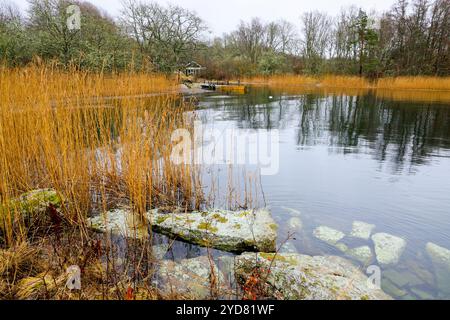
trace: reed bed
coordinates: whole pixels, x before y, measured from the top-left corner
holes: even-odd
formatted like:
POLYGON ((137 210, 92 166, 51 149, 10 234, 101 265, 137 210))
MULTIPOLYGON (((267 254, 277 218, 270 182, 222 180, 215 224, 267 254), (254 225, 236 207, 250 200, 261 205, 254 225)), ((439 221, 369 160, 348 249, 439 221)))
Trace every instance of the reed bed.
POLYGON ((423 90, 450 91, 450 77, 407 77, 385 78, 381 78, 377 80, 371 81, 363 77, 351 76, 326 75, 321 77, 313 77, 293 75, 276 76, 267 77, 258 77, 243 79, 244 82, 257 85, 265 85, 283 87, 317 86, 327 88, 341 88, 364 89, 402 90, 423 90))
POLYGON ((170 141, 173 130, 186 126, 183 114, 192 107, 174 94, 158 94, 172 91, 177 83, 163 76, 135 73, 111 75, 91 74, 74 71, 64 72, 45 67, 31 67, 24 69, 0 69, 0 240, 10 245, 25 240, 28 231, 17 209, 11 205, 11 200, 24 192, 41 188, 54 188, 64 200, 64 219, 71 224, 83 225, 87 215, 94 211, 101 212, 119 204, 127 206, 140 213, 157 206, 181 206, 188 210, 199 207, 202 197, 196 170, 188 166, 174 166, 170 160, 171 154, 170 141), (104 96, 122 95, 121 99, 103 101, 104 96), (144 99, 132 95, 159 93, 144 99))
POLYGON ((258 85, 283 86, 300 86, 317 85, 318 79, 313 77, 298 75, 276 75, 272 76, 262 76, 258 77, 246 78, 242 79, 242 83, 248 83, 258 85))
POLYGON ((359 89, 370 88, 374 85, 366 79, 361 77, 353 76, 343 76, 327 75, 319 79, 320 86, 331 88, 346 88, 359 89))
POLYGON ((382 78, 377 81, 377 89, 398 90, 427 90, 446 91, 450 91, 450 77, 441 77, 443 78, 435 77, 399 77, 395 78, 382 78))

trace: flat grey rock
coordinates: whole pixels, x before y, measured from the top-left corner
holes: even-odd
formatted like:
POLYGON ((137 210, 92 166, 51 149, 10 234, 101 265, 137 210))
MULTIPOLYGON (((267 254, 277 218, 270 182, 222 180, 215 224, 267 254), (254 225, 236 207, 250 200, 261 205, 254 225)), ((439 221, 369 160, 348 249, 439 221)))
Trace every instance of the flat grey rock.
POLYGON ((407 291, 402 289, 398 287, 392 282, 388 279, 382 279, 381 286, 384 291, 389 294, 396 298, 401 298, 407 295, 408 294, 407 291))
POLYGON ((298 210, 292 208, 286 207, 282 207, 282 209, 287 211, 291 216, 297 217, 301 217, 301 212, 298 210))
POLYGON ((134 214, 127 210, 116 209, 87 219, 87 223, 90 228, 98 232, 105 233, 111 233, 115 235, 130 238, 142 239, 149 236, 148 228, 143 220, 134 214))
POLYGON ((301 230, 303 226, 301 219, 297 217, 294 217, 290 219, 288 223, 289 227, 291 230, 292 231, 297 231, 297 232, 301 230))
POLYGON ((446 297, 450 297, 450 250, 446 248, 440 246, 433 243, 428 243, 426 246, 426 251, 432 262, 435 273, 436 279, 436 283, 439 289, 446 297))
POLYGON ((350 249, 349 248, 346 244, 342 243, 337 243, 335 246, 337 249, 343 253, 348 253, 346 252, 350 249))
POLYGON ((183 213, 174 213, 164 214, 154 210, 147 215, 154 231, 166 235, 176 237, 190 243, 236 253, 247 251, 255 251, 276 252, 277 225, 274 221, 269 210, 263 209, 260 210, 237 211, 213 210, 205 212, 183 213))
POLYGON ((335 245, 346 236, 345 235, 344 233, 335 229, 325 226, 321 226, 317 228, 316 228, 313 233, 315 237, 331 245, 335 245))
POLYGON ((257 265, 264 270, 270 269, 270 273, 261 276, 266 280, 266 298, 286 300, 386 300, 391 298, 379 289, 372 288, 369 284, 368 277, 349 261, 340 257, 328 256, 320 256, 314 257, 297 254, 246 253, 237 257, 235 267, 238 283, 244 285, 257 265))
POLYGON ((223 273, 218 269, 217 265, 205 256, 196 258, 183 260, 178 262, 167 260, 163 260, 158 264, 153 283, 159 290, 161 294, 167 297, 175 296, 195 300, 203 300, 207 299, 220 298, 229 295, 230 291, 226 283, 223 273))
POLYGON ((414 274, 408 271, 404 271, 400 272, 399 271, 390 269, 391 270, 387 270, 383 271, 382 276, 387 279, 388 279, 397 286, 401 288, 405 287, 406 286, 416 286, 423 285, 424 281, 414 274))
POLYGON ((394 265, 398 263, 406 247, 406 241, 399 237, 384 233, 379 233, 372 236, 372 239, 375 245, 375 251, 378 262, 382 265, 394 265))
POLYGON ((370 239, 372 232, 375 228, 377 226, 370 224, 364 222, 356 221, 354 223, 353 221, 352 231, 350 235, 351 236, 355 238, 358 238, 366 240, 370 239))
POLYGON ((272 252, 276 251, 277 226, 268 210, 262 209, 260 210, 237 211, 215 210, 204 212, 182 213, 159 213, 157 209, 147 213, 145 221, 127 210, 114 210, 88 219, 89 227, 99 232, 110 232, 124 237, 141 239, 149 236, 149 225, 156 232, 180 239, 184 241, 206 247, 232 252, 257 251, 272 252))
POLYGON ((373 254, 371 249, 367 246, 361 246, 363 247, 359 247, 351 249, 350 249, 346 252, 348 256, 349 256, 355 259, 364 264, 370 263, 373 257, 373 254))

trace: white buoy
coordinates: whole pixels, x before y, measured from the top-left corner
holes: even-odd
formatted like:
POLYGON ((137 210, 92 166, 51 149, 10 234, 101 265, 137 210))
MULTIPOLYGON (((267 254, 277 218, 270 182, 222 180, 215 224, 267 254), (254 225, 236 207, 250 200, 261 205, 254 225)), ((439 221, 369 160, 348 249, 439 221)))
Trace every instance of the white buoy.
POLYGON ((273 99, 273 96, 269 96, 269 99, 273 99))

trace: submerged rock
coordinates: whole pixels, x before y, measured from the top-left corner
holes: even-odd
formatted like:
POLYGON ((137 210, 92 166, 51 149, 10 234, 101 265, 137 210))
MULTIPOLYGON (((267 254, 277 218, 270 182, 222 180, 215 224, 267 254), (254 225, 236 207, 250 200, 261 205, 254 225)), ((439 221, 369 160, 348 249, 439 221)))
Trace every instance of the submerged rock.
POLYGON ((382 279, 381 286, 382 289, 389 294, 395 297, 396 298, 401 298, 407 295, 407 291, 403 290, 404 289, 399 288, 392 282, 388 279, 382 279))
POLYGON ((370 247, 366 246, 362 246, 357 248, 351 249, 346 252, 348 256, 352 257, 353 258, 364 264, 370 263, 373 257, 372 251, 371 251, 370 247))
POLYGON ((352 231, 350 235, 355 238, 361 238, 359 239, 369 240, 373 230, 374 230, 376 226, 371 224, 365 223, 366 222, 355 221, 354 223, 353 221, 353 226, 352 231))
POLYGON ((88 225, 93 229, 99 232, 109 232, 124 237, 141 239, 147 237, 149 226, 156 232, 181 239, 187 242, 230 252, 258 251, 275 252, 276 248, 277 227, 268 210, 248 211, 240 211, 236 212, 219 210, 205 212, 183 213, 158 213, 157 209, 146 215, 146 221, 126 210, 115 210, 88 219, 88 225))
POLYGON ((8 205, 2 207, 0 204, 0 224, 5 217, 8 211, 11 215, 11 221, 14 221, 14 210, 20 211, 20 218, 29 226, 39 227, 42 226, 47 227, 53 223, 55 219, 61 219, 61 211, 63 204, 63 199, 54 189, 38 189, 23 194, 19 197, 10 201, 8 205), (9 211, 7 208, 9 205, 9 211))
POLYGON ((290 229, 292 229, 294 231, 299 231, 301 230, 303 225, 301 219, 296 217, 294 217, 290 219, 288 224, 290 229))
POLYGON ((277 226, 268 210, 264 210, 234 212, 221 210, 217 210, 206 212, 160 214, 156 210, 148 214, 148 218, 154 231, 170 236, 177 237, 187 242, 231 252, 258 251, 275 252, 276 248, 277 226))
POLYGON ((289 241, 289 242, 284 243, 281 247, 279 251, 281 253, 298 253, 297 249, 293 242, 289 241))
POLYGON ((338 250, 344 253, 346 253, 349 249, 349 248, 346 244, 342 243, 337 243, 335 246, 338 250))
POLYGON ((329 256, 320 256, 314 257, 296 254, 246 253, 237 257, 235 265, 237 282, 241 285, 245 284, 256 268, 260 270, 271 270, 260 277, 266 280, 264 284, 266 298, 289 300, 383 300, 391 298, 381 290, 370 287, 368 279, 362 272, 349 261, 339 257, 329 256))
POLYGON ((412 288, 411 291, 422 300, 434 300, 435 298, 432 294, 423 290, 416 288, 412 288))
POLYGON ((164 258, 169 251, 170 250, 170 246, 167 244, 161 244, 159 245, 153 245, 152 248, 152 256, 156 261, 164 259, 164 258))
POLYGON ((382 276, 387 279, 388 279, 398 287, 413 286, 423 285, 424 281, 412 273, 408 271, 404 271, 400 272, 395 270, 389 269, 391 270, 387 270, 383 271, 382 276))
POLYGON ((321 226, 317 228, 316 228, 313 233, 315 237, 331 245, 335 245, 341 240, 345 237, 345 234, 337 230, 325 226, 321 226))
POLYGON ((287 207, 283 207, 281 208, 289 212, 290 215, 296 217, 301 217, 301 212, 298 210, 291 208, 287 207))
POLYGON ((120 236, 130 238, 142 239, 148 236, 148 229, 142 219, 138 217, 130 211, 117 209, 94 217, 88 218, 87 222, 89 227, 94 230, 98 232, 107 233, 111 233, 120 236))
POLYGON ((167 296, 174 296, 178 298, 185 298, 195 300, 202 300, 227 296, 230 292, 225 282, 223 273, 219 270, 216 264, 206 256, 196 258, 183 260, 179 262, 175 262, 170 260, 163 260, 158 264, 153 283, 160 291, 161 294, 167 296))
POLYGON ((403 239, 389 234, 383 233, 379 233, 372 236, 372 239, 375 245, 375 249, 376 255, 378 262, 382 265, 388 265, 397 264, 406 247, 406 241, 403 239))
POLYGON ((426 250, 432 262, 435 273, 436 278, 436 282, 439 289, 447 298, 450 297, 450 250, 439 246, 433 243, 428 243, 426 246, 426 250))
POLYGON ((403 265, 407 270, 411 271, 411 275, 418 279, 417 282, 425 283, 429 286, 434 287, 435 285, 435 278, 432 272, 428 271, 425 267, 421 266, 416 262, 418 261, 412 260, 411 259, 406 261, 403 265))

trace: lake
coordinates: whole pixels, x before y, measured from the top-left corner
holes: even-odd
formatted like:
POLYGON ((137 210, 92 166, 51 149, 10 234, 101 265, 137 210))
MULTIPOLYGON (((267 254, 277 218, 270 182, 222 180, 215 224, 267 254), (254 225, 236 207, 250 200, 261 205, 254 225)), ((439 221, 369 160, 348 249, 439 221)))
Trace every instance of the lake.
MULTIPOLYGON (((406 247, 397 263, 382 267, 382 288, 397 299, 450 298, 449 292, 436 278, 435 269, 425 248, 428 242, 450 249, 450 103, 404 101, 381 97, 369 92, 361 94, 337 93, 291 92, 266 88, 254 88, 244 95, 211 94, 198 97, 197 115, 206 126, 220 129, 233 128, 270 131, 278 130, 280 139, 279 152, 279 172, 272 176, 262 176, 256 185, 260 186, 265 205, 269 206, 279 226, 279 245, 288 240, 289 249, 307 255, 339 255, 355 261, 364 273, 369 264, 377 264, 375 256, 364 263, 350 257, 335 246, 314 237, 314 230, 322 225, 337 230, 347 235, 340 242, 350 248, 369 246, 374 253, 373 241, 349 237, 353 222, 358 221, 376 226, 372 233, 387 233, 406 240, 406 247), (295 231, 294 239, 287 239, 291 231, 292 217, 300 219, 302 226, 295 231)), ((226 181, 230 175, 230 165, 217 168, 218 194, 227 194, 226 181)), ((240 169, 234 169, 238 180, 241 175, 240 169)), ((222 206, 227 202, 216 201, 215 205, 222 206)))

